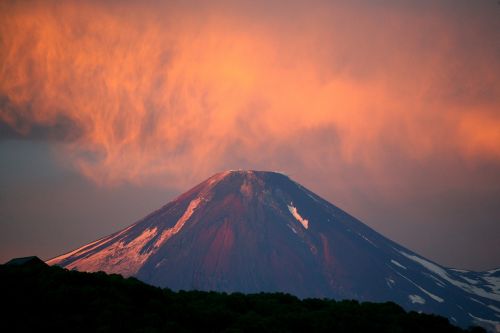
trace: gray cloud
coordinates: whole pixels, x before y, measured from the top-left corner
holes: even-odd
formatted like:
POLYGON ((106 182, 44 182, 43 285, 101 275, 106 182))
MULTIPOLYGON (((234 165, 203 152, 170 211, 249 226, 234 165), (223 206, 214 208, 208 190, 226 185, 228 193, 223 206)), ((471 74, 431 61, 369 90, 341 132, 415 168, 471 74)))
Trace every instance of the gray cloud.
POLYGON ((6 96, 0 96, 0 131, 0 141, 5 140, 31 140, 35 141, 68 142, 72 142, 83 136, 83 130, 78 123, 74 121, 62 113, 53 118, 47 123, 34 122, 30 117, 30 108, 34 107, 31 103, 18 107, 12 104, 6 96))

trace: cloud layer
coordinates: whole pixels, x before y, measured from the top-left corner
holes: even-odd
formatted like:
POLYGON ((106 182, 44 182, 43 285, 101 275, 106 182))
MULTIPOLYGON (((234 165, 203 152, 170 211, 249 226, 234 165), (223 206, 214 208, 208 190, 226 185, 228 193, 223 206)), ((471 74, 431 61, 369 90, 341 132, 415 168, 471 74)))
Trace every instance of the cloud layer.
POLYGON ((412 161, 416 164, 458 159, 472 167, 482 163, 500 160, 500 74, 499 11, 495 1, 379 1, 294 1, 285 6, 275 2, 214 2, 209 5, 192 2, 113 2, 5 1, 0 6, 0 120, 7 137, 50 138, 66 143, 57 147, 63 157, 90 179, 104 185, 124 182, 159 183, 182 187, 222 169, 252 167, 302 173, 341 172, 347 168, 358 168, 383 182, 390 181, 393 161, 412 161))

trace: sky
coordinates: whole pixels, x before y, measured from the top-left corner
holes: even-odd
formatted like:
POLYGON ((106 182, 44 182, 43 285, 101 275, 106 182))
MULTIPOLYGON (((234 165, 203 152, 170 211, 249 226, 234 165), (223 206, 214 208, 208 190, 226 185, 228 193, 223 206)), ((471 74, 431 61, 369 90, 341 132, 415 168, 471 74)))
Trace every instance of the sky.
POLYGON ((391 239, 445 266, 477 270, 500 267, 500 3, 492 0, 469 0, 231 1, 6 1, 0 2, 0 262, 22 255, 37 255, 46 260, 125 227, 215 173, 229 169, 279 170, 391 239))

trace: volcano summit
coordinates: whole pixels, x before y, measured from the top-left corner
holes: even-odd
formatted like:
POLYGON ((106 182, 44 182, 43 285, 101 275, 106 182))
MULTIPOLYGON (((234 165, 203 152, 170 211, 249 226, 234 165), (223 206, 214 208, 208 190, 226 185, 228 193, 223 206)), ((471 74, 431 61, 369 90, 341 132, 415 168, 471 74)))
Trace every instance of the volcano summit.
POLYGON ((430 261, 384 237, 356 219, 281 173, 254 171, 227 171, 213 176, 128 228, 46 262, 81 271, 102 271, 136 277, 147 283, 176 290, 189 289, 252 293, 281 291, 304 297, 325 297, 339 299, 356 299, 362 301, 394 301, 407 309, 444 315, 460 327, 477 324, 500 332, 500 269, 484 272, 475 272, 446 268, 430 261))

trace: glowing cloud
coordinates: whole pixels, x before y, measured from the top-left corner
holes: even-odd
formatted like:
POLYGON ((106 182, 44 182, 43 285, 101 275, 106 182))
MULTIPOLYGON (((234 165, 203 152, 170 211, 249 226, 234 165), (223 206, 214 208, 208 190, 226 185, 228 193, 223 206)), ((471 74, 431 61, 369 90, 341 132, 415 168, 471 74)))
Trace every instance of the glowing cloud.
POLYGON ((214 172, 230 167, 259 167, 267 169, 286 169, 292 160, 306 170, 318 168, 335 169, 339 164, 358 165, 381 174, 385 167, 379 157, 388 150, 414 160, 420 160, 451 151, 466 159, 484 158, 500 160, 500 84, 496 73, 500 72, 499 43, 494 44, 494 31, 500 31, 498 16, 490 13, 493 2, 479 1, 473 9, 467 0, 436 4, 432 1, 403 5, 390 1, 383 6, 360 2, 291 2, 286 8, 265 2, 246 2, 199 4, 110 2, 4 1, 0 5, 0 121, 21 136, 30 136, 34 128, 54 129, 69 128, 54 137, 66 144, 58 146, 61 154, 85 175, 99 183, 142 182, 162 179, 171 186, 185 186, 214 172), (471 24, 463 29, 464 14, 471 24))

